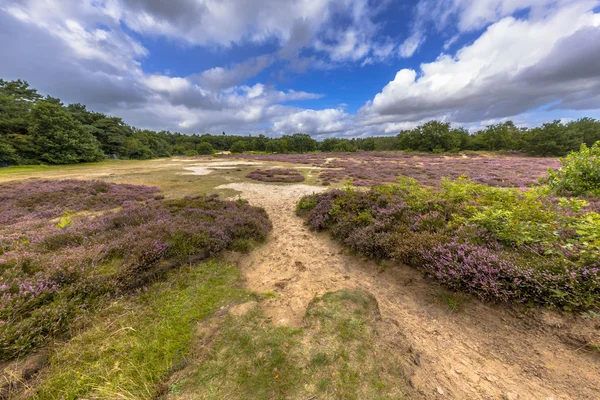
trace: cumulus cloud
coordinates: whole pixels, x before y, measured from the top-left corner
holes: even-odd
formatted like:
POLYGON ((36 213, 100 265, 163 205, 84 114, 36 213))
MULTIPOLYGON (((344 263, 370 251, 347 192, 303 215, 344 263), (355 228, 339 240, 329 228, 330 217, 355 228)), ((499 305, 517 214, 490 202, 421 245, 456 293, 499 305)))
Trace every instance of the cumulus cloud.
POLYGON ((454 31, 454 35, 446 42, 444 47, 446 51, 464 33, 479 30, 505 17, 512 16, 518 12, 527 12, 530 20, 544 19, 547 15, 560 8, 574 4, 585 4, 590 8, 600 3, 596 0, 420 0, 414 8, 413 32, 406 40, 403 45, 406 49, 404 57, 410 57, 425 41, 425 32, 431 29, 441 32, 454 31), (415 39, 423 38, 419 41, 415 39))
MULTIPOLYGON (((260 72, 274 61, 271 55, 259 56, 228 67, 216 67, 188 77, 181 77, 145 73, 141 65, 148 52, 142 45, 111 23, 120 17, 113 9, 115 2, 74 2, 68 7, 63 3, 57 3, 55 8, 47 7, 48 3, 39 0, 9 1, 6 6, 0 8, 0 40, 3 50, 3 61, 0 65, 0 75, 6 79, 24 78, 43 92, 61 96, 66 102, 81 102, 93 109, 122 117, 129 123, 142 127, 190 132, 230 130, 249 133, 277 118, 297 112, 297 107, 284 106, 286 102, 321 98, 321 94, 293 90, 281 91, 263 84, 249 86, 240 84, 260 72)), ((157 11, 165 12, 164 20, 175 17, 156 3, 157 11)))
MULTIPOLYGON (((0 5, 0 45, 3 49, 0 76, 5 79, 26 79, 44 93, 60 96, 67 102, 81 102, 96 110, 123 117, 127 122, 142 127, 186 132, 291 133, 300 131, 320 136, 362 136, 374 134, 393 134, 434 117, 475 127, 481 120, 500 120, 537 107, 566 110, 565 115, 575 118, 583 110, 600 108, 600 16, 592 11, 600 2, 591 0, 420 0, 407 38, 392 38, 383 33, 385 23, 375 22, 390 6, 389 0, 170 0, 3 0, 0 5), (405 68, 355 115, 343 107, 304 109, 294 102, 320 99, 324 94, 289 89, 281 90, 267 83, 247 83, 268 70, 272 77, 292 71, 300 74, 310 69, 333 75, 341 65, 346 71, 370 64, 414 56, 427 38, 436 34, 447 39, 442 51, 458 46, 461 34, 485 28, 479 38, 452 54, 444 54, 415 70, 405 68), (150 36, 184 51, 201 47, 206 54, 220 54, 248 45, 262 52, 184 76, 144 69, 151 47, 150 36), (518 20, 512 14, 522 12, 518 20)), ((331 105, 344 99, 329 99, 331 105)))
POLYGON ((443 115, 455 121, 464 122, 514 115, 548 103, 565 99, 558 107, 574 107, 582 96, 597 96, 600 91, 600 70, 598 66, 598 41, 593 40, 600 34, 600 15, 579 4, 561 9, 543 19, 523 20, 507 17, 490 26, 472 45, 465 46, 453 56, 442 54, 434 62, 422 64, 419 72, 411 69, 403 69, 370 101, 360 111, 363 119, 369 123, 412 120, 443 115))
POLYGON ((105 0, 101 2, 106 14, 125 24, 131 29, 139 33, 154 36, 164 36, 180 40, 190 45, 227 46, 249 42, 262 43, 271 39, 278 40, 281 45, 280 56, 289 60, 295 60, 301 48, 315 46, 318 50, 323 51, 335 61, 357 60, 364 57, 378 44, 374 37, 376 26, 371 20, 375 13, 381 12, 381 8, 372 6, 388 3, 384 0, 233 0, 229 1, 215 0, 178 0, 167 2, 159 0, 105 0), (334 18, 342 18, 349 22, 349 29, 339 31, 331 29, 334 18))
POLYGON ((273 131, 281 133, 292 132, 310 132, 318 135, 339 133, 346 131, 352 127, 350 115, 346 114, 341 107, 336 109, 312 110, 301 110, 275 119, 273 126, 273 131))
POLYGON ((272 55, 264 55, 251 58, 242 63, 236 64, 228 68, 220 67, 215 67, 200 73, 197 77, 201 85, 212 90, 219 90, 229 88, 240 84, 244 82, 248 79, 255 76, 271 65, 275 60, 272 55))

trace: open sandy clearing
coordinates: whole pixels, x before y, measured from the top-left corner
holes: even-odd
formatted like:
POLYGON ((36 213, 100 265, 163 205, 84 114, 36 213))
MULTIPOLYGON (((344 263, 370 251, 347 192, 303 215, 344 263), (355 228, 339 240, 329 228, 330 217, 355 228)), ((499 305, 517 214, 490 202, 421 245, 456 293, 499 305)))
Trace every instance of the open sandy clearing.
POLYGON ((275 323, 300 326, 308 302, 315 296, 331 291, 347 288, 359 288, 369 291, 377 298, 382 314, 380 330, 389 350, 404 354, 411 384, 426 398, 494 399, 596 399, 600 397, 600 359, 597 354, 584 352, 577 343, 583 336, 599 332, 590 324, 545 311, 537 311, 528 315, 498 306, 489 306, 469 298, 461 311, 452 312, 436 298, 443 290, 421 277, 420 273, 407 267, 395 266, 383 271, 374 263, 343 254, 341 247, 324 234, 317 234, 308 230, 294 212, 296 201, 303 195, 324 189, 305 185, 277 185, 246 183, 234 183, 218 187, 239 191, 252 204, 266 208, 275 227, 268 243, 241 260, 250 289, 265 292, 274 292, 278 295, 264 303, 265 311, 275 323))
POLYGON ((188 166, 182 168, 187 171, 190 171, 189 175, 198 175, 200 176, 209 174, 215 170, 220 170, 235 169, 241 166, 254 166, 263 165, 262 163, 254 162, 248 161, 250 162, 232 161, 227 162, 219 161, 208 161, 208 162, 192 164, 187 164, 188 166))

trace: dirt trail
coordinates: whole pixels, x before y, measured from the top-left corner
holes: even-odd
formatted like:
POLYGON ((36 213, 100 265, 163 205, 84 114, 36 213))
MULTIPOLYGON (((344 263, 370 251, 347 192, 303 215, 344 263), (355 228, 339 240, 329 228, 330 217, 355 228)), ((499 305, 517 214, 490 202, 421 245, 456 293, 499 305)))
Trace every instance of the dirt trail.
POLYGON ((418 271, 405 266, 394 266, 383 271, 373 262, 342 254, 342 247, 331 240, 326 233, 312 233, 295 214, 295 202, 303 195, 323 189, 305 185, 282 186, 278 185, 241 183, 220 186, 240 191, 250 203, 266 208, 274 226, 269 242, 242 260, 249 288, 263 292, 276 292, 278 297, 265 301, 265 310, 275 323, 299 326, 308 303, 315 296, 344 288, 359 288, 370 291, 378 300, 383 319, 380 331, 390 351, 405 352, 407 362, 404 366, 414 389, 426 398, 477 399, 600 399, 600 356, 585 349, 586 340, 598 339, 600 326, 594 326, 594 322, 566 317, 546 311, 536 311, 529 315, 501 306, 490 306, 469 298, 459 312, 453 312, 435 296, 444 290, 422 277, 418 271))

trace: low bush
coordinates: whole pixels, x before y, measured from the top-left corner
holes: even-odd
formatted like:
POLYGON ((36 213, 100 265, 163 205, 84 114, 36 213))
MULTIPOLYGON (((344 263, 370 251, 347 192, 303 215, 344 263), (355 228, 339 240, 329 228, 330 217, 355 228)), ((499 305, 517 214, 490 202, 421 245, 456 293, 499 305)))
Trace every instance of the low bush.
POLYGON ((0 205, 0 221, 10 221, 0 227, 0 360, 21 356, 48 342, 51 338, 66 334, 82 314, 100 304, 103 298, 125 293, 144 285, 176 266, 196 262, 215 255, 224 249, 242 247, 238 244, 264 240, 271 226, 265 211, 240 202, 220 200, 217 196, 203 196, 172 200, 161 199, 154 188, 81 181, 33 182, 2 186, 1 196, 16 208, 0 205), (37 202, 32 202, 26 195, 30 193, 37 202))
POLYGON ((546 187, 527 190, 491 187, 474 183, 465 178, 454 181, 445 181, 440 189, 424 188, 411 179, 400 178, 398 184, 373 187, 369 192, 351 189, 336 190, 304 197, 298 204, 297 212, 306 217, 308 225, 315 230, 328 229, 333 236, 355 252, 375 258, 390 258, 419 268, 451 289, 466 291, 485 300, 510 301, 559 307, 567 310, 596 308, 600 306, 600 215, 591 209, 585 200, 574 198, 555 198, 546 187))
POLYGON ((246 176, 248 178, 264 182, 303 182, 305 179, 303 174, 298 171, 294 169, 272 169, 264 170, 258 169, 253 171, 246 176))
POLYGON ((549 172, 548 182, 550 187, 558 192, 563 194, 582 195, 590 195, 600 196, 600 140, 590 148, 583 144, 578 152, 573 152, 566 157, 560 159, 562 167, 556 171, 550 169, 549 172))

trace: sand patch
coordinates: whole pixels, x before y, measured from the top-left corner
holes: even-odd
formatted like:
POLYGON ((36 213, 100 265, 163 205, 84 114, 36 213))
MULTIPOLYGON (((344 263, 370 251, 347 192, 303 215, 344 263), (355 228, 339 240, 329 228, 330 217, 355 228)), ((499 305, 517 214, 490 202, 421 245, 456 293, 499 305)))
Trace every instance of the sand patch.
POLYGON ((180 173, 186 175, 206 175, 210 174, 214 170, 220 170, 235 169, 241 166, 252 166, 263 165, 262 163, 249 161, 250 162, 240 161, 209 161, 207 162, 192 164, 182 169, 192 172, 190 173, 180 173))

